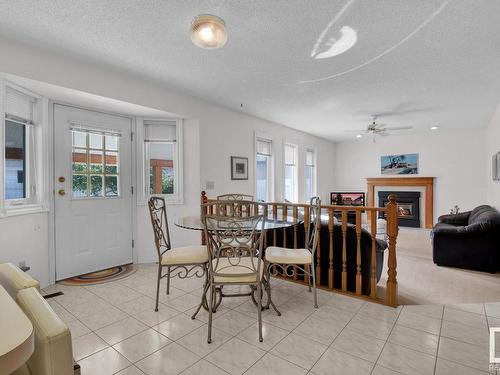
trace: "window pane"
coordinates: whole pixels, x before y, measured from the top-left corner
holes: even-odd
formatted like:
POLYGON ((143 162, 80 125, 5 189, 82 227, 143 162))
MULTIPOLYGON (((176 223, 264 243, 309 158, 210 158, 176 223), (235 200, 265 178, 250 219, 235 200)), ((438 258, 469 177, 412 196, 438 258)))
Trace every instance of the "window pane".
POLYGON ((106 135, 105 138, 105 146, 106 150, 118 150, 118 136, 108 135, 106 135))
POLYGON ((290 201, 294 201, 295 199, 294 193, 295 171, 295 167, 293 166, 285 166, 285 190, 284 195, 285 199, 289 200, 290 201))
POLYGON ((150 188, 150 194, 175 194, 175 171, 174 160, 175 144, 166 142, 150 142, 149 146, 150 188))
POLYGON ((5 199, 19 199, 26 198, 26 126, 15 122, 5 121, 5 199))
POLYGON ((90 196, 93 197, 98 197, 103 195, 103 181, 102 183, 103 176, 99 175, 94 175, 90 176, 90 196))
POLYGON ((306 199, 308 202, 313 195, 314 195, 313 178, 313 168, 315 167, 310 166, 306 166, 305 169, 305 191, 306 199))
POLYGON ((174 169, 171 167, 164 167, 161 169, 162 177, 162 194, 173 194, 174 192, 174 173, 173 175, 174 169))
POLYGON ((120 181, 119 176, 119 152, 111 150, 102 151, 96 148, 102 149, 105 146, 119 150, 119 136, 86 133, 81 131, 73 131, 73 142, 84 147, 73 147, 73 197, 77 198, 88 197, 111 197, 118 196, 120 191, 119 186, 120 181))
POLYGON ((270 185, 269 176, 269 171, 270 165, 269 161, 270 157, 269 156, 257 155, 256 158, 256 197, 258 201, 269 201, 270 197, 269 196, 270 185))
POLYGON ((105 176, 105 195, 108 197, 112 197, 117 196, 119 195, 118 190, 119 189, 118 184, 118 176, 105 176))
POLYGON ((86 140, 87 140, 87 132, 73 131, 73 147, 77 147, 86 148, 87 146, 86 140))
POLYGON ((90 133, 89 136, 90 148, 103 149, 103 135, 90 133))
POLYGON ((72 189, 73 197, 77 198, 86 197, 88 188, 87 183, 87 175, 73 175, 72 189))
POLYGON ((87 172, 87 154, 85 149, 73 149, 73 172, 79 173, 83 173, 87 172))
POLYGON ((115 152, 106 151, 106 156, 105 160, 106 162, 105 173, 108 174, 118 174, 118 154, 119 153, 115 152))
POLYGON ((91 150, 89 152, 90 163, 89 168, 91 173, 103 173, 103 152, 99 151, 91 150))

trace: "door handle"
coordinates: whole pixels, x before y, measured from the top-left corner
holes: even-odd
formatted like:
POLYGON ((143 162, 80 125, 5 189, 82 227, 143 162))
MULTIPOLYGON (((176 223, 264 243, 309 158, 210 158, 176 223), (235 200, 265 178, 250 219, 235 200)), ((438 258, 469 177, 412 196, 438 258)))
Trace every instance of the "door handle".
POLYGON ((58 192, 58 193, 60 196, 64 196, 66 194, 64 189, 60 189, 58 192))

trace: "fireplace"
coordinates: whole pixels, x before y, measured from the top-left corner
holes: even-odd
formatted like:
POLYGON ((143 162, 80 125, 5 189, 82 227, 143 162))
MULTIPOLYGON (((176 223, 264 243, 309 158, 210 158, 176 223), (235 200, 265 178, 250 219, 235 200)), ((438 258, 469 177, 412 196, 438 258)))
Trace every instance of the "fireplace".
MULTIPOLYGON (((420 192, 400 191, 378 191, 379 203, 379 207, 385 207, 389 201, 388 196, 391 194, 395 194, 397 198, 398 212, 399 226, 414 227, 420 227, 420 192)), ((379 213, 379 217, 385 218, 385 212, 379 213)))

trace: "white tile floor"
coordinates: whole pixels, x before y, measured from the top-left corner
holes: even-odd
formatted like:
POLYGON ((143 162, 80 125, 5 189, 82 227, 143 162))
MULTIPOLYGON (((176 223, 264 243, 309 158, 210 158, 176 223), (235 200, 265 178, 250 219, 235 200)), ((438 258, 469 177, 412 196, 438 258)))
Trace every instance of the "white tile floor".
POLYGON ((160 312, 154 313, 156 266, 152 265, 140 265, 136 273, 125 279, 110 283, 84 287, 54 286, 44 291, 62 290, 65 295, 47 300, 72 331, 74 356, 81 366, 83 375, 192 374, 244 374, 383 375, 412 374, 461 375, 489 374, 488 346, 488 326, 500 326, 500 303, 451 305, 423 305, 405 306, 394 309, 319 290, 319 309, 312 308, 312 296, 304 286, 273 279, 273 295, 283 314, 280 318, 272 311, 264 311, 264 342, 258 342, 256 308, 245 297, 225 299, 214 317, 213 342, 207 345, 207 312, 202 310, 195 321, 189 318, 200 298, 202 279, 183 280, 173 279, 170 297, 165 294, 166 283, 162 283, 160 312))

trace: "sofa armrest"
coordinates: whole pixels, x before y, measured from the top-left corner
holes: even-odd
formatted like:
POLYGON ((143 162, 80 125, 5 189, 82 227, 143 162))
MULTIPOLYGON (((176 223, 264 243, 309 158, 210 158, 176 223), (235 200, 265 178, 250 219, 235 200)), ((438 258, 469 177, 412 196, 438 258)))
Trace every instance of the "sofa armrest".
POLYGON ((68 327, 51 308, 51 307, 35 288, 29 288, 19 291, 16 299, 18 304, 31 321, 33 325, 35 333, 35 351, 27 363, 31 373, 39 375, 73 375, 73 359, 71 335, 68 327))
POLYGON ((466 212, 459 213, 457 214, 453 214, 443 215, 438 218, 438 222, 440 223, 444 223, 459 226, 464 226, 468 224, 468 220, 471 213, 472 212, 468 211, 466 212))
POLYGON ((39 291, 40 287, 39 282, 23 271, 12 263, 2 263, 0 266, 0 283, 6 290, 11 296, 14 300, 16 298, 17 294, 20 290, 33 287, 39 291))

